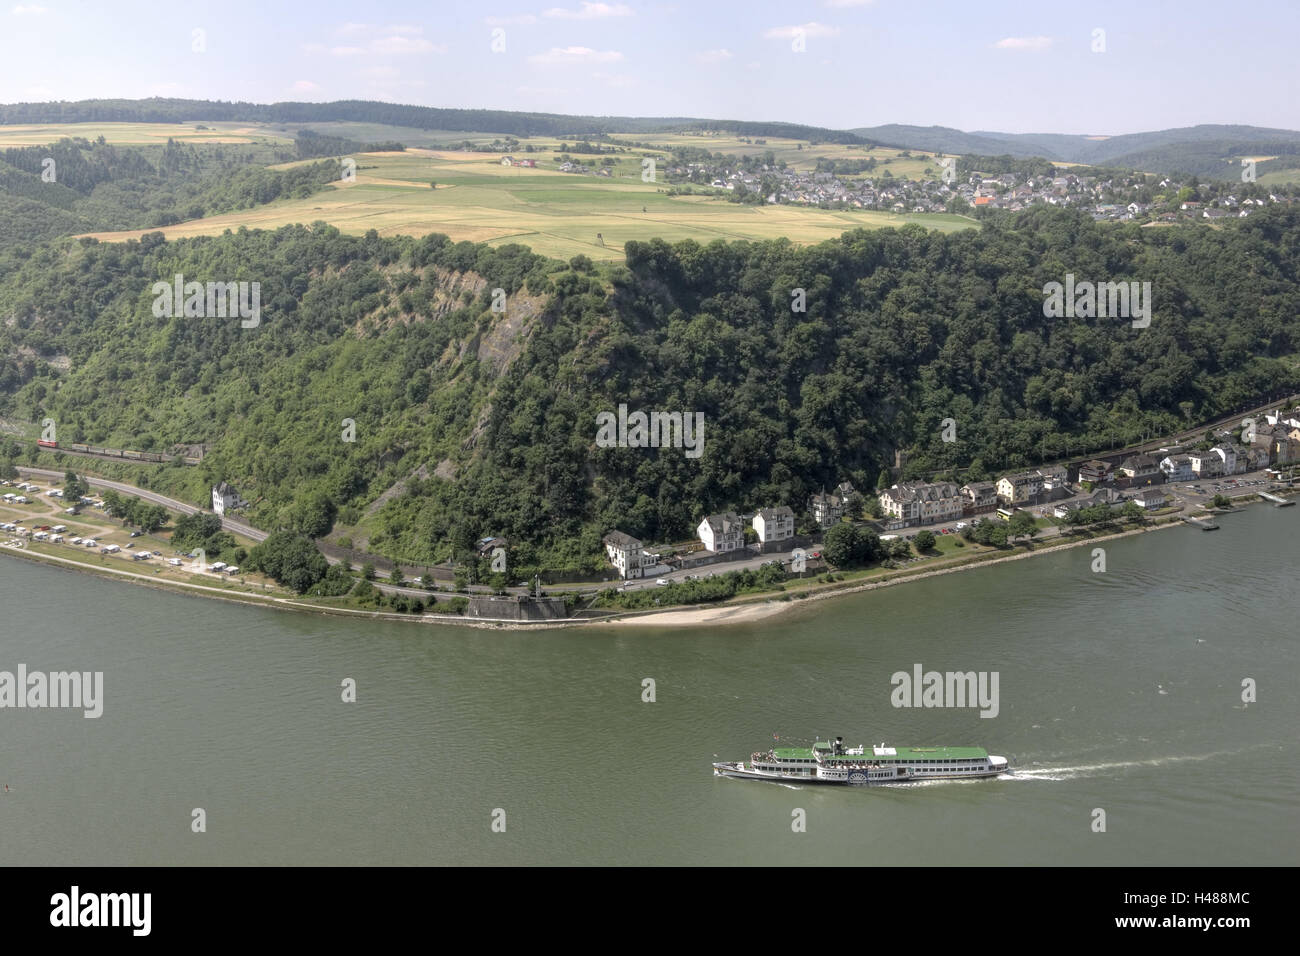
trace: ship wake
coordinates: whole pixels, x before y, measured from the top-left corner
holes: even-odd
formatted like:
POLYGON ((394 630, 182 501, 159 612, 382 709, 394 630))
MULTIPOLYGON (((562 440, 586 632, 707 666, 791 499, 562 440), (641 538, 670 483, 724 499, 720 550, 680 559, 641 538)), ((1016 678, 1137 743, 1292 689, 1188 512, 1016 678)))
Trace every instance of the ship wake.
POLYGON ((1175 764, 1206 761, 1235 755, 1242 751, 1220 751, 1189 755, 1158 757, 1140 760, 1109 762, 1058 767, 1015 768, 1014 773, 1001 775, 996 779, 1007 780, 1036 780, 1059 781, 1108 775, 1116 771, 1142 767, 1162 767, 1175 764))

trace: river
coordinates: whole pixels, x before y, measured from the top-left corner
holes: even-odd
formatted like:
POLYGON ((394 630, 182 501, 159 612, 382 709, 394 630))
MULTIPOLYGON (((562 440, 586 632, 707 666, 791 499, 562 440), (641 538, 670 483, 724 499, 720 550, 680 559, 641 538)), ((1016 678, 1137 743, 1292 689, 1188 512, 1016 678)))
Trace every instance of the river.
POLYGON ((529 632, 367 622, 270 610, 158 591, 0 556, 0 671, 103 671, 103 716, 89 720, 78 710, 0 708, 0 857, 10 863, 85 865, 198 864, 1295 864, 1300 862, 1300 626, 1300 509, 1256 506, 1222 517, 1217 533, 1182 527, 1105 542, 1106 572, 1094 572, 1090 546, 812 604, 761 621, 712 628, 600 627, 529 632), (712 760, 747 758, 776 735, 788 740, 843 734, 849 744, 977 745, 1010 758, 1016 774, 1006 778, 865 789, 755 783, 713 777, 712 760), (895 708, 891 674, 923 669, 998 673, 998 714, 986 719, 974 708, 895 708), (1244 679, 1257 681, 1257 701, 1242 702, 1244 679), (344 679, 356 681, 356 702, 342 701, 344 679), (206 832, 192 832, 194 808, 205 813, 206 832), (645 678, 654 680, 654 702, 642 701, 645 678), (791 828, 801 810, 806 832, 791 828))

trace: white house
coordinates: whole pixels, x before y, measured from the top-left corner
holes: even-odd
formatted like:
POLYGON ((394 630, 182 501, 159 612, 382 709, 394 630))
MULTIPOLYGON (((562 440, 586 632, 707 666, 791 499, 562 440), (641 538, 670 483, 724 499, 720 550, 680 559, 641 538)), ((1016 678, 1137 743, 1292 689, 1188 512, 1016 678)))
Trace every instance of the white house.
POLYGON ((1191 460, 1192 469, 1199 478, 1215 477, 1224 474, 1224 460, 1212 450, 1210 451, 1192 451, 1188 456, 1191 460))
POLYGON ((1193 469, 1191 456, 1186 455, 1174 455, 1166 457, 1160 461, 1159 466, 1168 482, 1185 482, 1193 480, 1196 476, 1193 469))
POLYGON ((741 549, 744 545, 744 527, 740 517, 731 511, 708 516, 703 519, 697 529, 698 535, 706 550, 713 552, 727 552, 741 549))
POLYGON ((237 491, 223 481, 212 489, 212 510, 218 515, 223 515, 229 510, 233 511, 241 503, 237 491))
POLYGON ((1223 464, 1223 475, 1243 474, 1247 469, 1247 457, 1244 450, 1235 445, 1229 443, 1213 447, 1210 451, 1220 458, 1223 464))
POLYGON ((603 539, 609 559, 624 579, 637 578, 642 577, 646 567, 653 565, 653 558, 645 552, 641 541, 617 530, 609 533, 603 539))
POLYGON ((963 512, 963 499, 956 484, 945 482, 933 483, 905 482, 894 485, 880 494, 880 501, 883 513, 907 524, 927 524, 961 517, 963 512))
POLYGON ((793 539, 794 535, 795 515, 789 506, 781 506, 776 508, 759 510, 752 520, 752 525, 764 550, 775 550, 774 545, 793 539))
POLYGON ((1152 510, 1157 509, 1163 506, 1165 502, 1165 492, 1157 488, 1142 488, 1135 493, 1132 497, 1144 510, 1152 510))

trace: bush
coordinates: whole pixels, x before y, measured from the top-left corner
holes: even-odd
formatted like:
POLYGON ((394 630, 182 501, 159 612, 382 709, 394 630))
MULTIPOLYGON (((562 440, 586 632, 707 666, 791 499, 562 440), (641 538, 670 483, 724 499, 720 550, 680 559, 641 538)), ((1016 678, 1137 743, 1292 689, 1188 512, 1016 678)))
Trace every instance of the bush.
POLYGON ((357 582, 342 565, 332 565, 326 572, 324 577, 309 589, 308 593, 313 596, 328 597, 341 596, 349 593, 357 582))

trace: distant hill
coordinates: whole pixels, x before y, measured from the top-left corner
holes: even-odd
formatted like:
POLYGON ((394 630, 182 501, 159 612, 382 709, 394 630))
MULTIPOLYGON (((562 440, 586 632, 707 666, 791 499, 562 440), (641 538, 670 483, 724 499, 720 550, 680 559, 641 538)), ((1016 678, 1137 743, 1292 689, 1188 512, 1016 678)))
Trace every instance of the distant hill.
POLYGON ((600 117, 474 109, 451 109, 395 104, 372 101, 339 101, 327 103, 288 102, 263 104, 160 98, 136 100, 114 99, 0 105, 0 124, 111 122, 191 122, 195 121, 291 123, 354 122, 377 123, 423 130, 446 130, 509 134, 519 136, 551 135, 568 137, 619 132, 667 132, 683 130, 719 130, 745 135, 783 137, 849 144, 865 143, 856 133, 784 122, 717 120, 683 118, 600 117))
POLYGON ((1182 172, 1223 179, 1239 177, 1241 156, 1300 157, 1300 131, 1237 125, 1206 125, 1105 137, 1058 134, 1015 134, 985 131, 968 132, 941 126, 924 127, 892 124, 851 130, 855 134, 887 146, 984 155, 1009 155, 1019 158, 1040 157, 1057 161, 1140 169, 1151 172, 1182 172))

